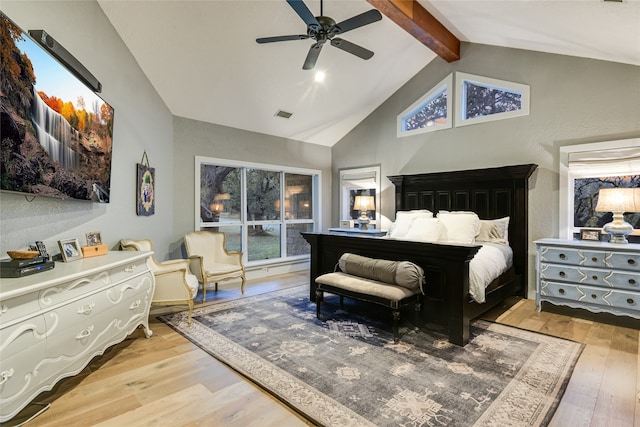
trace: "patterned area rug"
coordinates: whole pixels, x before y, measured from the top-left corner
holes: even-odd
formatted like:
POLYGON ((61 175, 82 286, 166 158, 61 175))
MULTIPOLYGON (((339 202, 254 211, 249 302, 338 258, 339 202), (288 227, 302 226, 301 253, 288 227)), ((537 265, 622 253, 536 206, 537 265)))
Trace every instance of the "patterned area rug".
POLYGON ((209 353, 280 399, 315 423, 326 426, 529 426, 543 426, 548 423, 560 400, 584 345, 577 343, 485 321, 476 321, 472 326, 470 343, 463 348, 451 344, 438 332, 418 329, 405 321, 401 328, 401 341, 393 344, 390 313, 360 302, 346 299, 344 309, 340 309, 338 297, 326 295, 322 310, 322 322, 315 317, 315 304, 308 301, 308 287, 303 286, 195 309, 192 327, 187 326, 187 312, 161 316, 161 320, 209 353))

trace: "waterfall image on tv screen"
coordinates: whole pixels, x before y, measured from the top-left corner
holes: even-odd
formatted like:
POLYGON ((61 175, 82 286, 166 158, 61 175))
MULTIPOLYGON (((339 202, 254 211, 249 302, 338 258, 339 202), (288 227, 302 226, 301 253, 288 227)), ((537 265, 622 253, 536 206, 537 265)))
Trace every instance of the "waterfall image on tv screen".
POLYGON ((23 31, 4 15, 0 14, 0 189, 9 191, 69 199, 89 200, 103 202, 109 202, 112 149, 113 109, 35 42, 23 31))

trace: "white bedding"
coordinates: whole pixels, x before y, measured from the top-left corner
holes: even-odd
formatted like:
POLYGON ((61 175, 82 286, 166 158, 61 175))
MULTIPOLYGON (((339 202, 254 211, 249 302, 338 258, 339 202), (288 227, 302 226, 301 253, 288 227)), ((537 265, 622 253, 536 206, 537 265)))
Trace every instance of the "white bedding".
POLYGON ((481 303, 485 303, 485 289, 491 282, 505 272, 511 267, 513 260, 513 254, 511 246, 491 243, 482 243, 482 247, 470 262, 469 292, 474 301, 481 303))

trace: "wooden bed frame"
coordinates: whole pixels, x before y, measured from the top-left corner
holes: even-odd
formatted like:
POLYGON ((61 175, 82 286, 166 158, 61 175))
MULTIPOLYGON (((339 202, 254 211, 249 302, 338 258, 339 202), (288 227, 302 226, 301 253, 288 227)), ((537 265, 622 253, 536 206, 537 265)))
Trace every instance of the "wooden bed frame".
POLYGON ((304 238, 311 244, 310 299, 315 302, 315 278, 322 274, 333 271, 340 256, 346 252, 382 259, 412 261, 423 267, 427 281, 425 298, 422 311, 422 321, 445 325, 450 342, 462 346, 469 342, 469 325, 471 320, 492 308, 511 295, 527 296, 528 262, 528 179, 538 166, 533 164, 461 171, 392 176, 388 177, 395 186, 396 210, 427 209, 435 213, 441 210, 462 210, 476 212, 481 219, 494 219, 510 216, 509 241, 513 251, 513 268, 491 284, 486 294, 486 302, 481 304, 472 301, 469 295, 469 262, 481 247, 477 245, 451 245, 413 242, 382 238, 326 233, 303 233, 304 238))

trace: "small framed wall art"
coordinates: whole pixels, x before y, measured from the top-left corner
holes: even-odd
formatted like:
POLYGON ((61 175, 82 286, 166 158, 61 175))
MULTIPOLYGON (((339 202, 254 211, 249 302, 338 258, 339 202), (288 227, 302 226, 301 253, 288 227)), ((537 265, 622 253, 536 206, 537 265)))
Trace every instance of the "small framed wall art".
POLYGON ((155 169, 149 166, 148 156, 145 150, 141 162, 137 164, 137 193, 136 191, 137 206, 136 211, 138 216, 149 216, 154 214, 155 208, 155 169))

